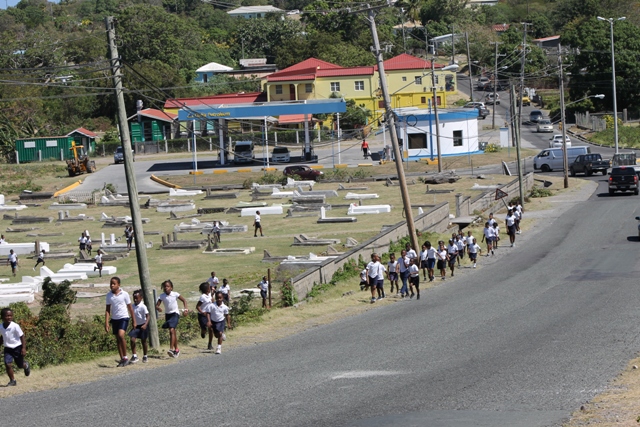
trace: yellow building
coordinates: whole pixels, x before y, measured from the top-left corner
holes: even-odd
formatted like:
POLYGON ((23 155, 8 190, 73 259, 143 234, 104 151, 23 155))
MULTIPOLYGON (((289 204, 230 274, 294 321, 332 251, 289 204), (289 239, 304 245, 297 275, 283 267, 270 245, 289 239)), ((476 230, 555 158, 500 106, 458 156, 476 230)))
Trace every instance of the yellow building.
MULTIPOLYGON (((362 104, 376 116, 383 112, 384 106, 380 89, 378 66, 346 67, 311 58, 263 78, 263 89, 269 101, 303 100, 310 99, 327 99, 334 93, 346 99, 353 99, 358 105, 362 104)), ((402 54, 383 62, 393 108, 408 107, 428 108, 432 93, 431 62, 406 54, 402 54)), ((446 95, 457 93, 455 72, 438 70, 444 66, 435 63, 437 105, 446 107, 446 95)))

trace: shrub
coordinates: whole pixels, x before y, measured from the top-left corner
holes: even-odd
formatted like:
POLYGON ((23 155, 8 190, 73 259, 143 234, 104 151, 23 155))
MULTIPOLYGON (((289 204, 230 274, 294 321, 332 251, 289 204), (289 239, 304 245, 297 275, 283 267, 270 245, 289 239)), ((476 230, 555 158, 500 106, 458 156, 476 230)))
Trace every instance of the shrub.
POLYGON ((537 198, 546 197, 552 196, 552 191, 546 188, 542 188, 537 186, 533 186, 533 187, 529 196, 529 197, 533 198, 537 198))
POLYGON ((64 306, 65 310, 69 308, 72 304, 76 302, 76 296, 77 292, 71 289, 71 283, 67 280, 62 281, 60 284, 55 284, 50 277, 46 277, 43 283, 42 289, 43 291, 43 297, 42 304, 44 307, 48 307, 60 305, 64 306))
POLYGON ((244 295, 238 300, 232 303, 230 312, 231 322, 234 327, 243 324, 260 321, 262 316, 267 310, 263 308, 252 307, 253 293, 248 294, 244 295))
POLYGON ((281 289, 281 293, 282 303, 284 307, 288 307, 292 306, 298 302, 297 294, 290 281, 283 282, 281 289))
POLYGON ((487 153, 492 153, 499 152, 501 151, 501 147, 497 144, 493 143, 489 143, 485 148, 484 152, 487 153))

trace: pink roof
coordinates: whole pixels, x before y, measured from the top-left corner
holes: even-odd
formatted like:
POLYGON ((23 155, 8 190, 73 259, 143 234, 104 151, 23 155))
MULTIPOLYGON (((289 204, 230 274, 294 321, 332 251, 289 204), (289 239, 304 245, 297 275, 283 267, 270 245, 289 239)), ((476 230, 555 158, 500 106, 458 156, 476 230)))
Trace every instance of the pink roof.
MULTIPOLYGON (((155 109, 144 109, 139 112, 142 116, 150 118, 167 122, 172 122, 177 119, 178 115, 176 114, 155 109)), ((137 114, 136 114, 128 118, 129 121, 137 117, 137 114)))
POLYGON ((240 93, 225 94, 193 98, 168 99, 165 103, 164 108, 169 109, 182 108, 186 106, 190 107, 197 106, 246 103, 263 102, 267 101, 266 95, 261 92, 238 92, 240 93))
POLYGON ((560 35, 557 35, 548 37, 536 39, 532 40, 535 42, 540 42, 551 41, 560 39, 560 35))
MULTIPOLYGON (((431 69, 431 61, 429 61, 419 58, 404 53, 384 61, 384 65, 385 71, 403 70, 424 69, 431 69)), ((439 64, 434 64, 434 68, 441 68, 444 66, 439 64)), ((375 68, 377 71, 377 66, 375 68)))
POLYGON ((492 26, 493 31, 499 32, 503 32, 507 31, 510 27, 510 24, 497 24, 492 26))
POLYGON ((90 138, 96 138, 97 136, 97 134, 82 127, 80 127, 71 132, 70 132, 65 136, 69 136, 74 133, 79 133, 90 138))

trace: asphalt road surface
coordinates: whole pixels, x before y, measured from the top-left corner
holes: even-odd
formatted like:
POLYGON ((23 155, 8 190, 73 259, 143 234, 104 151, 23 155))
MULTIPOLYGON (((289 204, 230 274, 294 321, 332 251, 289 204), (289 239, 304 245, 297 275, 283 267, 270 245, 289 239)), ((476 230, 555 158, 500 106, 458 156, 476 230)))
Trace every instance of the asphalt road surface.
MULTIPOLYGON (((121 375, 91 383, 0 399, 0 413, 15 426, 100 426, 129 425, 152 426, 198 425, 235 426, 556 426, 567 420, 571 412, 603 389, 636 353, 640 344, 637 282, 639 268, 636 220, 639 197, 630 195, 609 197, 602 182, 594 193, 587 192, 582 201, 554 202, 555 210, 529 214, 544 218, 535 228, 518 237, 516 248, 501 247, 496 257, 480 259, 478 270, 468 270, 422 294, 422 299, 399 302, 279 340, 190 360, 177 360, 173 365, 159 369, 139 371, 124 368, 121 375)), ((18 374, 19 383, 29 381, 18 374)))

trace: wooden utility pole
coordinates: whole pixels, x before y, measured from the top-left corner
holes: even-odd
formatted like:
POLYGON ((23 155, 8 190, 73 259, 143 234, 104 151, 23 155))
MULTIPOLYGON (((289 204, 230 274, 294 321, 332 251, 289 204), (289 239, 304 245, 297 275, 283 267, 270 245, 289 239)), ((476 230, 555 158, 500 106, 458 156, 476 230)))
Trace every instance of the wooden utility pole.
POLYGON ((562 51, 561 45, 559 43, 558 48, 559 75, 560 93, 561 122, 562 124, 562 135, 563 141, 562 145, 563 149, 563 160, 564 182, 564 188, 569 188, 568 165, 568 160, 566 140, 566 121, 565 110, 564 85, 563 66, 562 51))
POLYGON ((522 112, 524 91, 524 82, 525 62, 527 46, 526 40, 527 30, 527 26, 532 25, 529 23, 522 23, 523 27, 523 41, 522 48, 521 71, 520 82, 519 105, 517 127, 517 135, 518 135, 516 148, 518 165, 519 189, 520 202, 523 207, 525 203, 522 173, 521 156, 520 158, 521 138, 522 112))
MULTIPOLYGON (((130 137, 123 93, 121 73, 120 69, 121 65, 116 43, 115 26, 115 21, 113 17, 105 17, 105 23, 107 32, 110 56, 110 61, 117 104, 117 112, 123 155, 130 209, 134 232, 136 255, 140 282, 144 297, 145 304, 149 307, 155 306, 144 237, 141 214, 134 168, 130 137)), ((156 316, 152 314, 149 317, 148 327, 151 347, 156 348, 160 347, 156 316)))
POLYGON ((386 5, 372 8, 368 4, 366 8, 359 11, 367 11, 368 15, 367 19, 369 23, 374 45, 372 49, 377 61, 380 80, 380 85, 383 97, 385 108, 385 122, 388 126, 395 157, 395 161, 399 184, 403 201, 403 205, 406 216, 406 224, 412 247, 417 251, 420 247, 417 238, 409 194, 407 188, 406 180, 402 166, 402 162, 403 158, 399 148, 397 132, 395 121, 395 114, 391 107, 391 102, 386 79, 384 67, 382 51, 380 48, 375 19, 374 10, 381 7, 386 7, 386 5))
POLYGON ((432 102, 434 115, 435 119, 436 137, 437 150, 438 168, 438 172, 441 173, 442 169, 441 146, 440 131, 437 102, 437 91, 435 73, 435 57, 433 57, 431 61, 432 87, 432 102))

